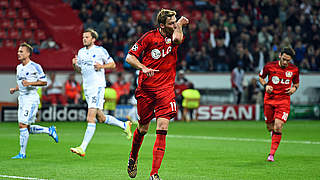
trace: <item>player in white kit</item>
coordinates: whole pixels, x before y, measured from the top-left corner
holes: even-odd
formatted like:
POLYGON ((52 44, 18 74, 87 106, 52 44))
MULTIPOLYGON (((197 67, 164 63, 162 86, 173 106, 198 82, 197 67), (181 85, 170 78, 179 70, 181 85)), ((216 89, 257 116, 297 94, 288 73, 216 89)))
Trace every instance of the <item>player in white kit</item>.
POLYGON ((110 115, 105 115, 102 110, 103 110, 104 98, 106 84, 105 75, 105 69, 113 69, 116 67, 115 63, 112 58, 107 51, 103 47, 97 46, 93 43, 99 38, 97 32, 92 29, 87 29, 83 34, 83 43, 84 47, 79 50, 77 55, 72 60, 73 67, 77 72, 81 72, 83 81, 83 87, 85 96, 88 106, 88 110, 87 119, 88 123, 84 138, 82 143, 79 147, 71 148, 71 152, 75 153, 82 157, 85 156, 85 153, 87 146, 91 140, 96 128, 96 116, 99 122, 117 126, 123 129, 126 134, 128 139, 131 139, 132 134, 131 131, 131 121, 123 122, 110 115))
POLYGON ((18 99, 19 105, 18 114, 18 118, 20 133, 20 151, 18 155, 11 158, 14 159, 26 159, 26 149, 28 141, 29 134, 36 134, 45 133, 52 137, 58 143, 58 137, 54 126, 48 127, 50 128, 37 125, 30 125, 35 122, 39 104, 40 102, 39 96, 37 92, 38 86, 47 86, 47 79, 40 65, 30 60, 32 53, 32 47, 26 43, 22 43, 19 47, 17 55, 18 55, 18 60, 22 62, 17 67, 17 74, 16 76, 18 85, 14 88, 10 88, 10 95, 17 91, 21 92, 18 99))

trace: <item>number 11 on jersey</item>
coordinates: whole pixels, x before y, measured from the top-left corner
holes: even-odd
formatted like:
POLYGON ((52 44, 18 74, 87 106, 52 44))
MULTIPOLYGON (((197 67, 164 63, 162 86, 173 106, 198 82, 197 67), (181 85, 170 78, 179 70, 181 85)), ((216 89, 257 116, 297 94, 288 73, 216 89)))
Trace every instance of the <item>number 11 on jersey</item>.
POLYGON ((170 102, 171 107, 172 111, 177 111, 176 104, 176 102, 170 102))

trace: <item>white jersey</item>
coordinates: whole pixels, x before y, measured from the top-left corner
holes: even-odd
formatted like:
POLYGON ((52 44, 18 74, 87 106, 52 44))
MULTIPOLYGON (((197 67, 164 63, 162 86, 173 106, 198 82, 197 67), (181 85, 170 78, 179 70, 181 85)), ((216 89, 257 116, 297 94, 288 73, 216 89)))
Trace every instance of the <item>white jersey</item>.
POLYGON ((114 62, 112 58, 107 51, 107 50, 100 46, 93 45, 90 49, 84 48, 86 47, 82 48, 78 51, 78 58, 77 65, 81 68, 81 72, 83 80, 83 88, 86 89, 92 87, 104 87, 106 86, 105 75, 105 70, 103 69, 96 71, 93 66, 97 63, 102 64, 100 65, 111 63, 109 62, 114 62))
POLYGON ((20 98, 25 97, 29 99, 30 98, 39 101, 39 96, 37 93, 38 86, 28 86, 26 87, 22 85, 22 81, 25 80, 29 82, 35 82, 39 80, 42 81, 46 82, 47 80, 46 76, 43 71, 42 67, 38 64, 32 61, 29 62, 29 63, 25 65, 21 64, 20 63, 17 67, 17 77, 16 75, 17 82, 19 89, 20 94, 20 98))

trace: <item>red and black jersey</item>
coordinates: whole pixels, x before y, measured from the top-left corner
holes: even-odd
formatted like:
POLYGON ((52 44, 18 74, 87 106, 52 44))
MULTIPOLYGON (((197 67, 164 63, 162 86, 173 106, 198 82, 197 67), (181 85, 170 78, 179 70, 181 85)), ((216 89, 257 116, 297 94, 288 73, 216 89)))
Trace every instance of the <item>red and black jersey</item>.
POLYGON ((140 72, 138 80, 138 89, 142 88, 145 90, 149 90, 154 91, 174 87, 176 73, 177 53, 178 45, 173 44, 171 37, 165 37, 160 34, 159 29, 154 29, 144 34, 134 45, 130 50, 129 54, 133 55, 139 59, 140 55, 142 57, 141 62, 143 64, 147 67, 152 69, 159 70, 159 72, 155 72, 154 76, 149 77, 141 71, 140 72))
POLYGON ((291 63, 288 64, 288 67, 284 68, 280 67, 279 61, 274 61, 266 64, 263 69, 260 73, 259 76, 264 79, 268 76, 268 85, 272 86, 273 90, 271 94, 270 94, 266 92, 265 94, 264 103, 269 104, 290 103, 290 97, 289 95, 285 93, 287 89, 291 87, 293 82, 293 84, 299 83, 299 71, 297 67, 291 63))

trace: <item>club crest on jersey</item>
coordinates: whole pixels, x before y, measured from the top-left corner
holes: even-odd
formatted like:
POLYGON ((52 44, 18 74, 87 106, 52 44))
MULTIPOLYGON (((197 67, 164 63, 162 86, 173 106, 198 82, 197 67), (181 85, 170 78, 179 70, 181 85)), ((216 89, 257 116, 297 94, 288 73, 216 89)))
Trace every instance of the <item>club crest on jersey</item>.
POLYGON ((133 51, 137 51, 138 49, 138 45, 136 44, 130 49, 133 51))
POLYGON ((286 74, 286 77, 292 77, 293 72, 288 71, 284 74, 286 74))
POLYGON ((273 84, 278 84, 280 81, 279 77, 275 76, 273 76, 272 79, 273 84))
POLYGON ((166 38, 168 37, 165 38, 166 44, 170 44, 171 42, 171 38, 166 38))

